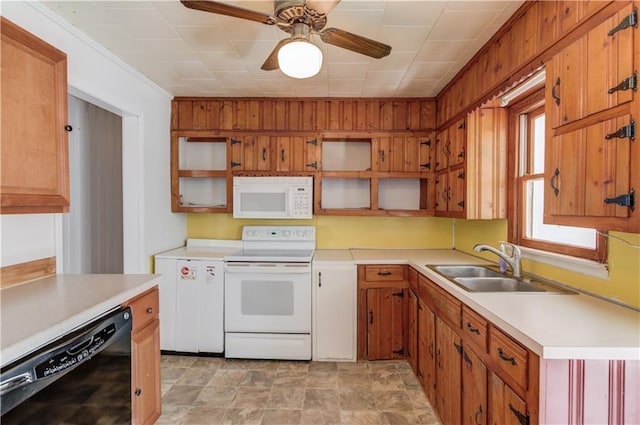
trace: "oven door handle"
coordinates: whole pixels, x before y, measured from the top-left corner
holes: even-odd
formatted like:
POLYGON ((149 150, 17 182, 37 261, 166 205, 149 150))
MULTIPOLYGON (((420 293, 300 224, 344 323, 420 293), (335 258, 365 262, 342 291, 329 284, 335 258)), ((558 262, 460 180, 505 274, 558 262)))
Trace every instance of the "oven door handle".
POLYGON ((240 262, 236 263, 227 263, 225 266, 225 273, 249 273, 272 274, 307 274, 311 272, 311 268, 310 264, 302 263, 247 263, 240 262))

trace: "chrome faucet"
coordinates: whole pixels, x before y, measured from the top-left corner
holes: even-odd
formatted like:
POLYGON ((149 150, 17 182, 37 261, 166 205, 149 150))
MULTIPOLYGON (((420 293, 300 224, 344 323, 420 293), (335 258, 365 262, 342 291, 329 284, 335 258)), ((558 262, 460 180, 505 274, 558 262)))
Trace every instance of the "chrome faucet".
POLYGON ((502 259, 505 263, 509 265, 512 271, 513 276, 519 278, 521 277, 521 252, 518 246, 507 242, 501 241, 500 243, 501 251, 488 245, 482 244, 478 244, 473 247, 476 252, 489 251, 495 254, 502 259), (507 245, 510 249, 510 255, 506 254, 506 249, 507 245))

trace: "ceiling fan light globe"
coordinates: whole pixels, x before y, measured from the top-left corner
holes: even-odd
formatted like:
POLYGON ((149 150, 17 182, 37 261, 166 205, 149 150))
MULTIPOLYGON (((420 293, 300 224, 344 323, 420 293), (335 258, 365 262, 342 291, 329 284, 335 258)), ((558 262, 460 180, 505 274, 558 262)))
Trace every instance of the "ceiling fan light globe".
POLYGON ((289 77, 301 79, 312 77, 320 71, 322 64, 323 57, 321 49, 317 46, 305 40, 293 41, 281 47, 278 53, 278 61, 280 70, 289 77))

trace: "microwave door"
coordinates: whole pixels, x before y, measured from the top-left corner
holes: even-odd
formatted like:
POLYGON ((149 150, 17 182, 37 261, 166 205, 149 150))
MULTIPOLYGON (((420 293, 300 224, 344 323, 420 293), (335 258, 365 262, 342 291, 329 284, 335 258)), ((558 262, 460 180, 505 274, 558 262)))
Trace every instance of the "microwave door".
POLYGON ((287 188, 250 187, 246 186, 244 187, 234 187, 234 201, 233 216, 236 218, 287 218, 291 215, 289 210, 291 205, 290 192, 287 188))

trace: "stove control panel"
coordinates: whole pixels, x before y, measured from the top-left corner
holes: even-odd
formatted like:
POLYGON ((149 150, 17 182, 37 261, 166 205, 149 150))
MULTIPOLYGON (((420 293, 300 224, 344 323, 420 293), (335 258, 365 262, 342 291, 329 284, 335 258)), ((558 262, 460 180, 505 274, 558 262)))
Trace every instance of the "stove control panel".
POLYGON ((299 241, 315 241, 315 226, 244 226, 242 240, 245 241, 288 241, 292 242, 299 241))

